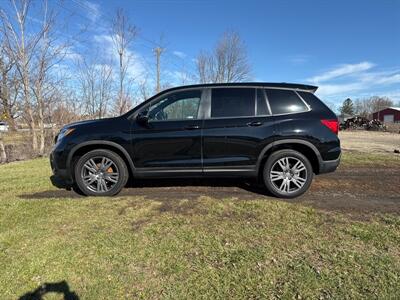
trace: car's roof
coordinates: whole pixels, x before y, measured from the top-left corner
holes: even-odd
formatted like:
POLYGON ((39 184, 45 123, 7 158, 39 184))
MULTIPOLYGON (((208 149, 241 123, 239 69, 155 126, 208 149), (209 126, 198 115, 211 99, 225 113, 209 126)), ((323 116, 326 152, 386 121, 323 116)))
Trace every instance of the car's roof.
POLYGON ((175 87, 165 90, 162 92, 176 90, 188 88, 194 88, 199 87, 197 88, 212 87, 245 87, 249 86, 254 87, 262 87, 281 88, 299 90, 303 90, 308 91, 313 93, 317 90, 317 86, 293 83, 282 83, 262 82, 242 82, 238 83, 216 83, 198 84, 175 87))
POLYGON ((283 83, 261 82, 242 82, 238 83, 214 83, 198 84, 179 86, 170 88, 162 91, 152 96, 145 101, 139 104, 130 111, 122 116, 131 116, 133 111, 135 111, 139 109, 143 106, 160 96, 170 92, 193 88, 221 87, 246 87, 277 88, 290 89, 309 92, 314 93, 318 87, 316 86, 302 84, 290 83, 283 83))

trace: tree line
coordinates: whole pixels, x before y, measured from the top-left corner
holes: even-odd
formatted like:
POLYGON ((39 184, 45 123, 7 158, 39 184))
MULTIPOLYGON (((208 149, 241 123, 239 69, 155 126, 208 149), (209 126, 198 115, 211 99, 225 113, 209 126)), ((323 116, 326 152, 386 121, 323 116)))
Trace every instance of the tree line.
MULTIPOLYGON (((381 110, 386 108, 395 106, 394 102, 388 97, 373 96, 371 97, 361 99, 357 99, 354 101, 349 98, 345 99, 342 105, 339 109, 341 116, 346 114, 352 116, 357 115, 362 117, 369 118, 373 113, 381 110)), ((400 103, 395 104, 400 107, 400 103)))

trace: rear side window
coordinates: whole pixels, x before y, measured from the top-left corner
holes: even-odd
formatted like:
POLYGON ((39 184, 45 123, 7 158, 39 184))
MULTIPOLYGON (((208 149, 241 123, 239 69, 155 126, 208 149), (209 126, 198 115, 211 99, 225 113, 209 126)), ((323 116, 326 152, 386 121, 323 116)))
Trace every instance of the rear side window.
POLYGON ((306 105, 298 96, 294 91, 288 90, 270 89, 266 89, 267 97, 273 114, 282 114, 302 112, 308 111, 308 107, 306 105))
POLYGON ((216 88, 212 90, 211 107, 211 118, 226 117, 236 117, 255 116, 255 94, 256 90, 251 88, 216 88))
POLYGON ((312 107, 320 108, 331 111, 330 109, 325 103, 312 93, 308 92, 298 92, 299 94, 307 103, 309 105, 312 107))

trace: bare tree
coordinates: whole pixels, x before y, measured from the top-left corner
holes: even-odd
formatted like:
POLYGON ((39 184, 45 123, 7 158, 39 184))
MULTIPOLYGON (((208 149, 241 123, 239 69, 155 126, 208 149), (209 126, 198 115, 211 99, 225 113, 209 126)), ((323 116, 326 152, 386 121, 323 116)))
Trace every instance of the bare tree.
POLYGON ((371 102, 372 112, 380 111, 380 110, 393 106, 393 102, 390 98, 386 97, 373 96, 368 100, 371 102))
POLYGON ((212 83, 235 82, 239 82, 247 80, 250 78, 250 73, 251 69, 248 61, 245 44, 241 39, 238 33, 234 32, 225 32, 217 44, 214 50, 210 53, 202 51, 197 58, 197 66, 199 81, 202 83, 212 83))
POLYGON ((141 102, 146 100, 148 99, 150 94, 149 89, 150 89, 148 83, 148 77, 146 76, 139 82, 138 87, 139 97, 139 101, 136 102, 141 102))
MULTIPOLYGON (((103 118, 107 115, 107 111, 112 95, 112 69, 111 64, 104 63, 100 64, 97 64, 93 62, 89 62, 85 59, 79 62, 79 71, 78 78, 81 96, 84 104, 86 113, 91 117, 99 118, 103 118)), ((96 59, 92 60, 96 62, 96 59)))
POLYGON ((31 64, 38 44, 43 36, 43 32, 41 30, 27 34, 27 20, 29 11, 31 4, 31 0, 11 0, 15 14, 13 22, 5 11, 1 11, 2 30, 7 53, 15 63, 15 67, 18 73, 22 91, 24 117, 30 128, 32 140, 32 147, 34 152, 37 152, 37 137, 35 119, 30 87, 31 64))
POLYGON ((373 96, 368 98, 362 99, 357 99, 355 102, 355 114, 360 115, 364 117, 369 117, 372 113, 377 112, 388 107, 393 106, 393 101, 389 98, 387 97, 373 96))
MULTIPOLYGON (((15 130, 15 125, 13 117, 12 109, 12 105, 10 99, 10 91, 9 84, 10 86, 9 75, 13 68, 13 62, 7 57, 4 46, 2 43, 0 50, 0 73, 1 77, 0 88, 0 96, 2 112, 0 120, 6 120, 9 124, 12 129, 15 130)), ((0 163, 5 163, 7 160, 7 156, 3 139, 3 132, 0 131, 0 163)))
POLYGON ((119 85, 118 98, 117 98, 115 110, 117 114, 121 114, 126 112, 130 108, 128 92, 125 88, 125 78, 126 80, 128 66, 131 61, 132 57, 129 53, 129 48, 134 40, 137 34, 137 28, 129 24, 127 18, 122 9, 118 9, 112 21, 111 32, 114 47, 118 54, 119 60, 119 85))
POLYGON ((43 1, 43 19, 41 23, 42 28, 41 32, 43 33, 42 37, 38 44, 35 55, 33 59, 32 83, 31 87, 35 100, 36 98, 37 115, 37 119, 39 130, 39 155, 43 155, 45 152, 45 125, 46 111, 48 111, 50 102, 53 98, 53 94, 57 91, 58 83, 54 75, 51 71, 54 66, 62 61, 68 48, 67 42, 60 42, 55 31, 55 25, 56 15, 53 10, 48 12, 47 1, 43 1))
MULTIPOLYGON (((18 80, 17 80, 14 66, 14 62, 7 54, 4 42, 0 46, 0 98, 0 102, 2 109, 0 119, 7 121, 12 131, 16 131, 15 117, 15 113, 16 99, 18 94, 19 88, 18 80)), ((0 38, 2 38, 1 35, 1 30, 0 33, 0 38)))
POLYGON ((370 102, 367 100, 369 99, 356 99, 354 102, 354 113, 357 115, 367 118, 372 112, 372 108, 370 106, 370 102))

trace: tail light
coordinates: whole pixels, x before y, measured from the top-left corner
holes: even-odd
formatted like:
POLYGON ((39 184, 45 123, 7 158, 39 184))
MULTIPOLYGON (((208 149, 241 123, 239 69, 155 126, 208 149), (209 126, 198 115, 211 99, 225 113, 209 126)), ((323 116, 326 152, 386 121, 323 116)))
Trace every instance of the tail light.
POLYGON ((338 134, 339 124, 337 119, 333 119, 331 120, 321 120, 321 123, 327 127, 334 133, 337 135, 338 134))

